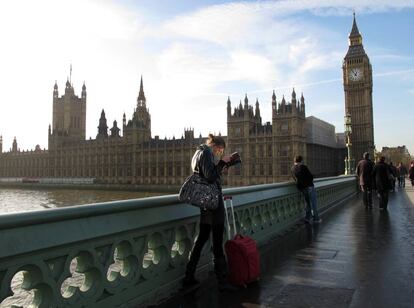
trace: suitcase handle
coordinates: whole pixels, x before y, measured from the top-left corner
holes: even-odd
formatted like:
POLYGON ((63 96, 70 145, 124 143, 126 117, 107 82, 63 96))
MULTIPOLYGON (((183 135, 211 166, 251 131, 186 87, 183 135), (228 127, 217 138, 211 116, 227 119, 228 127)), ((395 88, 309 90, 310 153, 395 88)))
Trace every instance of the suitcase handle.
POLYGON ((232 197, 230 196, 223 196, 224 205, 226 218, 227 226, 227 233, 229 241, 231 238, 231 233, 230 235, 231 230, 229 221, 228 217, 227 204, 226 200, 230 200, 230 205, 233 223, 234 235, 235 237, 237 234, 236 223, 235 219, 235 215, 232 197))

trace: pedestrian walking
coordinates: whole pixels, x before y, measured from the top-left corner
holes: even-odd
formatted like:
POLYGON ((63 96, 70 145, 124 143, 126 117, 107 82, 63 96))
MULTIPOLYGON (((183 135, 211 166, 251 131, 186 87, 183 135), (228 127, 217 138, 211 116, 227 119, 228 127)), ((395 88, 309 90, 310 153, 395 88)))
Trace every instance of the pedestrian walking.
POLYGON ((197 239, 191 251, 189 261, 187 264, 185 276, 182 284, 186 287, 195 285, 199 283, 195 278, 195 273, 200 257, 202 249, 212 233, 214 262, 214 269, 220 290, 228 290, 235 289, 226 281, 227 265, 223 249, 223 237, 225 218, 225 213, 224 204, 222 196, 222 188, 221 179, 222 171, 240 161, 240 157, 237 152, 227 159, 223 157, 225 146, 225 140, 221 137, 210 134, 205 144, 200 145, 196 151, 192 159, 192 170, 210 183, 215 183, 220 191, 219 202, 218 207, 213 210, 208 210, 201 208, 199 231, 197 239))
POLYGON ((395 186, 397 175, 397 169, 393 164, 391 160, 388 166, 389 166, 390 171, 390 176, 389 176, 391 187, 391 192, 394 192, 395 190, 395 186))
POLYGON ((366 208, 372 209, 372 193, 373 179, 372 174, 374 166, 374 163, 370 160, 368 151, 363 154, 363 159, 359 162, 357 166, 356 171, 359 181, 360 188, 363 193, 363 202, 366 208))
POLYGON ((414 161, 411 161, 410 166, 408 173, 409 178, 411 181, 412 186, 414 187, 414 161))
POLYGON ((400 162, 398 168, 398 176, 399 174, 398 181, 398 185, 400 188, 404 188, 405 186, 405 179, 407 175, 408 172, 406 167, 404 166, 403 162, 400 162))
POLYGON ((373 175, 374 181, 373 183, 378 195, 379 201, 379 206, 380 210, 387 210, 389 191, 391 188, 390 173, 390 169, 389 165, 385 163, 385 157, 381 156, 379 162, 374 166, 373 171, 373 175))
POLYGON ((318 213, 317 202, 317 196, 313 181, 314 177, 308 168, 303 162, 303 156, 297 155, 294 159, 294 164, 291 170, 292 176, 296 183, 297 188, 299 189, 304 196, 306 204, 305 222, 309 224, 313 216, 313 223, 320 223, 321 221, 318 213))

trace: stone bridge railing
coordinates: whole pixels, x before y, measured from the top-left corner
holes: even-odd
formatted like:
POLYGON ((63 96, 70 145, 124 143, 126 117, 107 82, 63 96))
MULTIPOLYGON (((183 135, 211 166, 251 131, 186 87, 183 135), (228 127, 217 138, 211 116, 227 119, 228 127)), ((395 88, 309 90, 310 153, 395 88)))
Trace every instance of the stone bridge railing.
MULTIPOLYGON (((197 208, 179 203, 176 194, 142 199, 120 201, 22 213, 0 215, 0 307, 116 307, 136 307, 154 303, 176 291, 183 276, 187 259, 198 230, 199 212, 197 208)), ((262 245, 296 223, 303 217, 304 211, 303 199, 292 183, 281 183, 226 189, 223 193, 233 196, 236 212, 236 223, 241 233, 251 235, 262 245)), ((316 180, 318 195, 318 205, 321 210, 346 199, 356 193, 356 177, 341 176, 316 180)), ((211 255, 206 247, 200 260, 199 271, 204 272, 211 267, 211 255)))

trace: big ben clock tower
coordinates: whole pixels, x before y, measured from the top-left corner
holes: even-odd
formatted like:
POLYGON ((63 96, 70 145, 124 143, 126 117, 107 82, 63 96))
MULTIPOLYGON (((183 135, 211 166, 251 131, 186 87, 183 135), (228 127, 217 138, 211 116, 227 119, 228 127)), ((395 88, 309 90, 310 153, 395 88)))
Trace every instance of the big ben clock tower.
POLYGON ((372 68, 368 57, 362 45, 362 37, 358 29, 354 12, 353 26, 349 38, 349 47, 346 55, 343 61, 343 80, 345 96, 345 114, 350 114, 352 123, 352 135, 351 137, 353 158, 357 161, 361 159, 364 152, 369 152, 371 158, 373 158, 374 146, 373 111, 372 92, 372 68))

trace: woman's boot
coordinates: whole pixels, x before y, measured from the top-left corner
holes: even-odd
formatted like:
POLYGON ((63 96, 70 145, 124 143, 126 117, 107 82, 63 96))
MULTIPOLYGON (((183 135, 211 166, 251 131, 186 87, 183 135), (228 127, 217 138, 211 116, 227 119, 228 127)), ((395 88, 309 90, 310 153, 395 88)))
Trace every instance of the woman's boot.
POLYGON ((226 291, 233 292, 237 290, 238 289, 228 282, 227 275, 228 277, 227 263, 224 257, 217 259, 214 260, 214 269, 216 276, 218 284, 218 287, 220 291, 226 291))
POLYGON ((199 283, 199 281, 194 278, 197 265, 197 264, 193 259, 192 261, 190 257, 190 261, 187 264, 185 276, 183 280, 183 286, 186 287, 193 286, 199 283))

